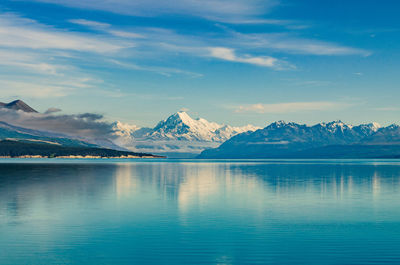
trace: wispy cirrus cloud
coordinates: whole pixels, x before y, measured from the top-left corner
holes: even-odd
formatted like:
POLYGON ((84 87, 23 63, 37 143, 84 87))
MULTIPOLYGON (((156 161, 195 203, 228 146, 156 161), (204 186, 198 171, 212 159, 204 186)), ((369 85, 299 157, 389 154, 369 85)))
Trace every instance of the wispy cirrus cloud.
POLYGON ((346 46, 335 43, 318 40, 314 39, 304 38, 298 36, 290 33, 253 33, 247 34, 231 30, 229 30, 231 37, 231 42, 241 47, 247 47, 255 49, 259 49, 283 52, 290 54, 302 54, 306 55, 329 56, 357 55, 362 56, 369 56, 372 52, 368 50, 346 46))
POLYGON ((345 102, 318 101, 312 102, 294 102, 282 103, 262 104, 260 103, 256 104, 242 105, 235 107, 235 112, 240 113, 257 113, 261 114, 268 113, 287 113, 307 111, 323 111, 339 109, 351 107, 353 104, 345 102))
POLYGON ((118 30, 109 30, 108 32, 112 35, 116 36, 117 37, 132 39, 140 39, 147 38, 144 35, 128 31, 118 30))
POLYGON ((354 55, 369 56, 372 52, 367 50, 357 48, 349 47, 333 43, 325 42, 317 40, 305 39, 288 37, 286 38, 280 38, 274 39, 273 37, 271 41, 268 37, 263 40, 262 39, 260 44, 264 43, 265 47, 290 53, 297 54, 323 55, 354 55))
POLYGON ((3 67, 10 69, 10 68, 14 68, 18 69, 23 72, 35 73, 47 75, 62 75, 62 71, 70 68, 63 65, 53 63, 48 60, 39 54, 25 51, 24 52, 7 49, 0 49, 0 68, 3 67))
POLYGON ((132 39, 140 38, 145 38, 145 36, 140 34, 135 33, 130 31, 119 30, 113 29, 112 25, 107 23, 89 20, 83 19, 72 19, 68 22, 75 24, 91 28, 96 30, 101 31, 108 33, 117 37, 132 39))
MULTIPOLYGON (((83 18, 69 19, 70 23, 92 29, 92 31, 73 31, 52 26, 12 13, 1 13, 0 18, 0 67, 9 72, 14 68, 18 69, 19 75, 25 75, 23 79, 7 77, 1 81, 7 82, 7 89, 14 88, 13 93, 27 94, 33 97, 59 97, 69 95, 81 87, 92 87, 96 85, 90 82, 80 81, 92 75, 80 73, 82 62, 86 71, 88 65, 101 65, 106 68, 117 65, 131 70, 152 72, 166 76, 177 75, 182 75, 190 77, 203 77, 201 73, 192 72, 176 65, 169 67, 168 62, 171 57, 209 58, 234 63, 238 63, 268 68, 276 70, 287 70, 297 68, 280 54, 276 55, 276 50, 280 53, 292 53, 310 55, 368 55, 368 51, 326 42, 298 37, 288 33, 276 34, 254 34, 236 32, 228 28, 217 34, 213 32, 204 32, 200 34, 193 32, 178 32, 172 29, 137 26, 127 26, 123 27, 114 25, 110 22, 88 20, 83 18), (42 74, 47 79, 28 78, 31 74, 42 74), (73 85, 65 84, 66 79, 75 80, 73 85), (135 57, 142 59, 138 63, 134 62, 135 57)), ((241 17, 229 18, 231 22, 235 19, 244 23, 265 23, 280 24, 291 23, 278 20, 261 20, 257 18, 241 17)), ((227 13, 234 13, 233 9, 227 13)))
POLYGON ((252 18, 268 12, 273 7, 280 3, 276 0, 134 0, 116 0, 112 1, 106 0, 87 0, 83 1, 79 0, 33 0, 39 2, 44 2, 85 9, 99 10, 127 15, 144 16, 149 16, 172 15, 170 14, 201 17, 208 19, 222 21, 236 18, 252 18))
POLYGON ((97 29, 107 29, 111 27, 111 24, 102 22, 95 21, 84 19, 70 19, 69 22, 75 24, 90 27, 97 29))
MULTIPOLYGON (((137 32, 133 32, 117 30, 112 30, 111 25, 101 22, 83 20, 82 18, 75 20, 70 20, 70 22, 103 31, 124 38, 142 38, 137 41, 139 51, 143 47, 151 47, 154 52, 164 49, 164 53, 170 50, 175 50, 190 56, 207 57, 215 58, 231 62, 242 63, 282 70, 295 67, 286 62, 270 56, 253 56, 247 53, 239 56, 235 49, 226 47, 206 47, 210 42, 223 43, 223 39, 216 39, 212 40, 206 37, 201 38, 178 34, 174 31, 160 28, 138 28, 137 32)), ((160 73, 169 77, 171 73, 180 74, 186 74, 195 77, 201 76, 201 74, 194 73, 178 69, 163 67, 158 67, 142 66, 135 64, 118 62, 117 64, 121 66, 125 66, 132 69, 160 73)))
POLYGON ((242 18, 238 17, 240 18, 231 18, 221 21, 222 24, 227 25, 227 24, 234 25, 244 25, 248 26, 257 25, 263 25, 278 26, 281 28, 291 30, 302 30, 310 28, 311 26, 310 24, 300 21, 284 19, 279 19, 257 18, 242 18))
POLYGON ((29 82, 24 81, 8 80, 1 80, 0 85, 1 89, 0 90, 3 97, 18 97, 22 95, 26 98, 49 98, 62 97, 67 95, 73 89, 67 86, 63 86, 59 84, 45 84, 39 80, 35 80, 37 81, 32 83, 33 79, 30 79, 29 82))
MULTIPOLYGON (((87 67, 91 64, 96 65, 102 64, 106 67, 111 66, 105 62, 113 57, 115 62, 121 56, 116 52, 134 46, 129 39, 140 36, 133 33, 115 29, 108 23, 79 19, 72 22, 84 26, 98 29, 100 34, 90 33, 78 33, 60 29, 40 23, 34 20, 25 18, 13 13, 2 13, 0 17, 0 72, 3 76, 0 81, 0 93, 5 97, 43 98, 60 97, 65 97, 83 89, 88 90, 98 86, 97 93, 108 92, 107 88, 99 87, 103 82, 98 83, 99 78, 81 69, 81 62, 87 67)), ((178 74, 194 77, 198 77, 202 75, 174 68, 151 66, 140 66, 129 62, 129 69, 154 72, 167 76, 178 74)), ((113 95, 120 94, 111 89, 113 95)))
MULTIPOLYGON (((156 28, 137 27, 129 31, 119 29, 103 22, 89 21, 82 19, 76 19, 69 22, 89 27, 93 29, 105 32, 109 34, 123 38, 134 38, 137 45, 136 50, 145 54, 147 49, 151 49, 151 54, 159 53, 166 54, 170 50, 189 56, 206 57, 210 57, 235 63, 243 63, 281 70, 295 69, 296 67, 292 64, 269 54, 276 52, 292 54, 299 54, 325 56, 340 55, 357 55, 366 56, 371 53, 365 50, 339 45, 334 43, 302 38, 285 33, 269 33, 249 34, 241 33, 224 26, 220 27, 223 31, 219 35, 203 33, 202 35, 186 34, 179 34, 172 29, 156 28)), ((267 20, 257 22, 261 23, 284 23, 278 20, 267 20)), ((289 21, 285 21, 286 25, 291 23, 289 21)), ((255 22, 248 19, 249 23, 255 22)))
POLYGON ((114 52, 124 48, 133 47, 132 43, 117 41, 119 40, 106 39, 101 36, 92 36, 87 34, 75 33, 69 32, 45 25, 41 24, 34 20, 24 18, 11 13, 6 13, 4 14, 0 14, 0 47, 22 48, 35 49, 49 49, 66 50, 82 52, 88 52, 101 53, 114 52))
POLYGON ((236 55, 235 50, 233 49, 222 47, 213 47, 209 48, 210 56, 216 58, 228 61, 235 62, 250 64, 277 69, 286 69, 290 67, 294 68, 295 67, 288 64, 275 58, 267 56, 254 56, 248 55, 240 56, 236 55), (288 65, 284 68, 284 64, 288 65))
POLYGON ((52 98, 63 97, 74 93, 79 90, 93 88, 98 82, 89 78, 69 77, 67 81, 62 78, 57 77, 53 78, 44 78, 40 76, 30 76, 19 78, 16 80, 10 77, 0 76, 0 90, 2 97, 14 97, 35 98, 52 98))
POLYGON ((119 61, 111 58, 110 62, 118 66, 128 69, 136 70, 141 71, 153 72, 169 77, 173 74, 187 75, 188 76, 195 78, 202 77, 203 75, 199 73, 192 72, 179 69, 175 68, 165 67, 145 66, 132 63, 128 63, 119 61))

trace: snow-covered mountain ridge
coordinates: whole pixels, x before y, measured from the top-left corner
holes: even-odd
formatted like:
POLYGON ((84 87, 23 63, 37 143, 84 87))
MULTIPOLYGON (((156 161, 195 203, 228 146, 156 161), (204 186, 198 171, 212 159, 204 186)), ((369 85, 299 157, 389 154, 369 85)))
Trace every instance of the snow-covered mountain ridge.
POLYGON ((217 148, 203 151, 200 157, 205 158, 286 158, 315 156, 316 157, 352 157, 369 157, 375 154, 370 152, 379 152, 379 157, 391 156, 398 153, 400 156, 400 127, 394 124, 386 127, 383 127, 376 123, 363 124, 355 126, 346 124, 341 121, 335 121, 327 123, 319 123, 312 126, 290 122, 279 121, 273 123, 262 129, 252 132, 239 134, 226 141, 217 148), (390 148, 383 148, 378 146, 390 146, 390 148))
POLYGON ((235 127, 208 121, 202 118, 193 119, 185 112, 178 112, 159 122, 154 128, 143 128, 133 125, 126 124, 119 122, 115 122, 113 127, 115 135, 121 137, 128 137, 133 139, 172 140, 218 142, 222 142, 239 133, 256 130, 261 128, 252 125, 248 125, 241 127, 235 127))
POLYGON ((0 103, 3 120, 0 124, 0 139, 9 139, 49 143, 68 146, 97 146, 119 150, 127 150, 149 153, 162 154, 172 157, 192 157, 204 151, 201 157, 214 158, 257 158, 288 157, 350 157, 369 157, 373 155, 380 157, 400 157, 400 126, 395 124, 383 127, 376 123, 363 124, 354 126, 338 121, 309 125, 280 121, 274 122, 262 129, 251 125, 238 127, 210 122, 202 118, 193 119, 187 112, 178 112, 161 121, 153 129, 119 122, 110 123, 101 119, 103 116, 89 113, 74 115, 58 115, 37 112, 21 100, 17 100, 10 103, 0 103), (66 127, 63 122, 59 123, 59 118, 66 122, 66 127))
POLYGON ((252 125, 248 125, 241 127, 236 127, 208 121, 202 118, 195 119, 191 117, 185 112, 181 111, 173 114, 166 119, 161 121, 153 128, 141 128, 133 125, 129 125, 119 122, 113 123, 114 133, 117 138, 115 142, 124 147, 133 150, 164 152, 191 153, 198 153, 207 148, 215 147, 237 134, 249 131, 254 131, 261 128, 252 125))
POLYGON ((210 122, 202 118, 194 119, 189 116, 186 112, 177 112, 166 119, 166 120, 159 122, 152 132, 147 135, 149 137, 156 140, 178 140, 201 141, 222 142, 239 133, 246 131, 259 129, 260 128, 250 125, 239 127, 234 127, 227 125, 222 125, 214 122, 210 122))

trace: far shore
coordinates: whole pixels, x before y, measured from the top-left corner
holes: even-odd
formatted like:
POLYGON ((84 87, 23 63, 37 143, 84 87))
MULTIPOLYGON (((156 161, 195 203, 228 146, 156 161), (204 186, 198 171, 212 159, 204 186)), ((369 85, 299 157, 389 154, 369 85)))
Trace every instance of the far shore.
POLYGON ((163 156, 135 156, 131 155, 123 156, 116 156, 112 157, 106 156, 108 157, 100 156, 89 156, 91 155, 83 156, 79 155, 59 156, 52 156, 30 155, 25 155, 23 156, 0 156, 0 159, 3 159, 8 158, 6 159, 18 158, 22 159, 27 158, 41 158, 70 159, 127 159, 146 158, 144 159, 153 158, 167 158, 163 156))

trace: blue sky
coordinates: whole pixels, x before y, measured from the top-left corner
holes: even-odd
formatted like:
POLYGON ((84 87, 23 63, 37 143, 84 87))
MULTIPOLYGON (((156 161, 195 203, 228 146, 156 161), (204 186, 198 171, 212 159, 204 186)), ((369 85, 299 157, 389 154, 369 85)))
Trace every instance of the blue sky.
POLYGON ((192 116, 200 116, 212 121, 236 125, 252 124, 263 126, 275 120, 295 121, 309 124, 340 119, 353 124, 374 121, 384 124, 399 123, 400 75, 400 20, 397 13, 400 8, 400 2, 394 1, 240 0, 112 0, 3 0, 0 4, 0 88, 3 102, 21 98, 42 112, 51 107, 61 108, 64 113, 93 112, 104 114, 108 120, 118 120, 143 126, 150 126, 174 112, 185 108, 192 116))

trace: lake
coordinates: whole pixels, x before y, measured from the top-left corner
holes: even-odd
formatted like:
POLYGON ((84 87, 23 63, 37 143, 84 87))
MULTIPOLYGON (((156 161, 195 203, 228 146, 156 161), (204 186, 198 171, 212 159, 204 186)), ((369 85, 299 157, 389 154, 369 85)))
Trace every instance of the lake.
POLYGON ((400 264, 400 163, 396 160, 317 160, 224 160, 220 161, 204 160, 113 160, 1 159, 0 164, 0 264, 384 264, 400 264))

